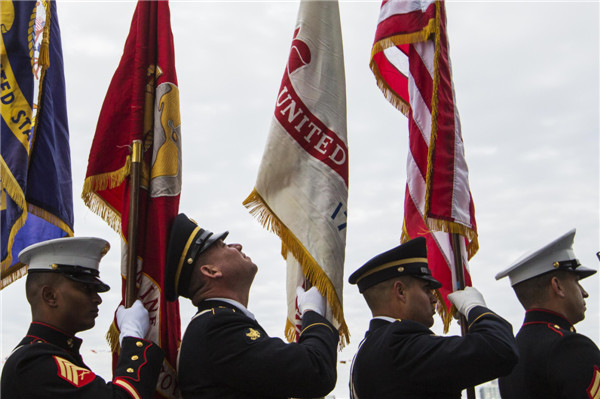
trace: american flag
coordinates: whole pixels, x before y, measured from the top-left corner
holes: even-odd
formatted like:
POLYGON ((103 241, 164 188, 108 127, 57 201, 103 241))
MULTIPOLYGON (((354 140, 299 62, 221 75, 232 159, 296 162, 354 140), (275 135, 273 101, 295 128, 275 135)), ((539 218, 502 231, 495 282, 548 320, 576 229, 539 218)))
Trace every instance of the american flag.
POLYGON ((465 275, 466 285, 471 285, 467 262, 478 250, 477 232, 472 197, 470 191, 459 117, 455 102, 448 43, 446 32, 445 2, 428 0, 383 0, 372 52, 370 65, 379 86, 388 100, 407 116, 409 124, 409 151, 407 165, 407 178, 403 232, 403 241, 423 235, 427 239, 429 264, 435 277, 444 285, 439 292, 442 300, 438 302, 438 310, 443 317, 447 330, 451 316, 447 294, 457 289, 451 233, 461 234, 460 247, 465 275))

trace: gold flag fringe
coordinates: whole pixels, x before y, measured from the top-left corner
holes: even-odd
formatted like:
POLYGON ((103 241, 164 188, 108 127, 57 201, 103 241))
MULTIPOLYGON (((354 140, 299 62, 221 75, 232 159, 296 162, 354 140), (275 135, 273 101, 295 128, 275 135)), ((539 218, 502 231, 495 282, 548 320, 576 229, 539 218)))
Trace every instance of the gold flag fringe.
POLYGON ((442 320, 443 324, 443 330, 444 334, 448 333, 451 322, 453 318, 456 313, 456 309, 453 304, 450 309, 448 309, 438 289, 434 291, 437 299, 436 310, 440 316, 442 320))
POLYGON ((7 270, 2 272, 0 283, 0 290, 4 288, 25 275, 28 269, 25 265, 19 262, 7 270))
MULTIPOLYGON (((438 30, 436 25, 437 17, 436 20, 432 19, 428 22, 428 25, 421 30, 417 32, 395 35, 378 41, 373 45, 370 62, 370 67, 376 78, 377 85, 389 102, 406 116, 408 117, 410 112, 410 105, 391 89, 387 83, 382 77, 380 73, 377 65, 374 60, 374 56, 378 53, 383 51, 388 48, 400 45, 425 41, 438 30)), ((437 14, 439 14, 439 9, 437 14)))
POLYGON ((121 232, 121 215, 98 195, 96 191, 101 191, 114 188, 122 184, 126 177, 130 174, 131 160, 130 156, 126 157, 125 165, 118 170, 88 177, 85 180, 81 196, 84 202, 92 211, 98 215, 114 230, 120 234, 121 232))
POLYGON ((285 335, 286 338, 288 342, 294 342, 296 339, 296 328, 295 324, 290 321, 289 318, 286 318, 285 335))
POLYGON ((4 190, 6 194, 13 200, 22 211, 20 216, 13 225, 9 234, 7 245, 7 257, 1 263, 0 267, 2 271, 0 290, 2 289, 25 274, 26 270, 17 272, 13 265, 13 270, 9 272, 9 266, 13 263, 12 250, 14 243, 14 239, 17 233, 25 224, 27 217, 26 209, 27 204, 24 192, 9 168, 4 159, 0 157, 0 190, 4 190))
MULTIPOLYGON (((340 347, 343 348, 349 341, 349 331, 345 321, 341 302, 332 283, 329 278, 303 245, 294 235, 279 219, 266 203, 255 188, 250 195, 243 201, 243 205, 248 208, 251 215, 255 217, 265 228, 279 236, 282 242, 282 254, 285 259, 289 250, 301 266, 304 275, 309 282, 318 289, 320 293, 326 297, 328 303, 332 310, 333 316, 340 324, 339 332, 341 339, 340 347)), ((288 327, 286 322, 286 336, 289 341, 289 337, 295 334, 295 326, 293 332, 288 327)))
POLYGON ((119 354, 120 352, 120 347, 119 340, 120 332, 117 327, 114 321, 115 320, 113 320, 106 335, 106 339, 111 349, 111 352, 114 353, 119 354))
POLYGON ((410 105, 404 100, 395 92, 391 89, 387 83, 381 76, 378 68, 375 62, 371 60, 370 67, 376 78, 377 85, 384 95, 385 97, 390 103, 407 117, 409 116, 410 110, 410 105))

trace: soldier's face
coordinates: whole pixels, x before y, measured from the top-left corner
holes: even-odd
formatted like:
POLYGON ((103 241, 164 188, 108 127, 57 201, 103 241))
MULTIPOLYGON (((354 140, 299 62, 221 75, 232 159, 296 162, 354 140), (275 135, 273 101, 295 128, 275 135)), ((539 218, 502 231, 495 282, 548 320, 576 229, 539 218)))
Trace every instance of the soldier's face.
POLYGON ((58 327, 69 334, 74 335, 78 332, 87 330, 95 326, 95 320, 98 315, 98 307, 102 301, 94 285, 73 281, 65 277, 59 288, 57 312, 58 323, 58 327))
POLYGON ((431 327, 434 323, 435 305, 438 302, 430 285, 427 281, 415 278, 410 286, 408 287, 406 295, 407 299, 407 314, 404 315, 404 318, 422 323, 427 327, 431 327))
POLYGON ((257 266, 253 263, 251 258, 242 251, 242 245, 237 243, 229 244, 224 243, 223 240, 218 240, 209 251, 211 251, 210 256, 211 260, 220 265, 224 276, 230 276, 234 279, 240 279, 252 282, 257 272, 257 266))
POLYGON ((579 283, 579 276, 574 273, 569 273, 565 278, 561 280, 565 288, 565 315, 572 325, 582 321, 585 317, 586 305, 585 300, 589 295, 579 283))

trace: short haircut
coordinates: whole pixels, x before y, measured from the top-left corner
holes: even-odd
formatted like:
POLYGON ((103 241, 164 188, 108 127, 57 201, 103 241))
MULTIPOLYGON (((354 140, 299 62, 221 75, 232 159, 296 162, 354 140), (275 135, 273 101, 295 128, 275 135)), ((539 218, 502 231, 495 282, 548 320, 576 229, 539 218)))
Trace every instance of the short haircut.
POLYGON ((35 304, 36 294, 40 291, 42 286, 46 285, 55 286, 59 282, 61 277, 65 277, 59 273, 45 272, 31 272, 28 273, 25 285, 26 297, 31 306, 35 304))
POLYGON ((548 291, 547 289, 552 279, 556 277, 560 280, 564 280, 570 272, 563 270, 555 270, 529 279, 514 285, 513 288, 519 301, 525 309, 529 309, 534 306, 545 302, 548 298, 548 291))
POLYGON ((383 302, 388 300, 388 296, 387 294, 397 281, 401 281, 407 288, 411 286, 415 280, 415 279, 409 276, 400 276, 395 278, 383 281, 373 286, 366 289, 363 293, 363 295, 367 304, 371 310, 379 308, 383 302))

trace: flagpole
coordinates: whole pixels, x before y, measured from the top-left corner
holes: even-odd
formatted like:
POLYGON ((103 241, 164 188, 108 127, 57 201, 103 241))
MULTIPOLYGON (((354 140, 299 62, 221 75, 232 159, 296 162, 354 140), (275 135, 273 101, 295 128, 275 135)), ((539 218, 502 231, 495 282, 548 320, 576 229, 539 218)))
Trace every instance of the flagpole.
MULTIPOLYGON (((465 280, 463 266, 462 255, 460 241, 461 236, 456 233, 451 233, 451 245, 453 250, 454 256, 454 263, 455 271, 457 282, 457 290, 461 290, 465 288, 465 280)), ((462 314, 459 314, 459 318, 461 329, 461 335, 464 336, 468 333, 468 326, 466 316, 462 314)), ((467 393, 467 399, 476 399, 474 387, 466 387, 467 393)))
POLYGON ((137 295, 136 279, 137 259, 137 243, 138 221, 138 208, 141 161, 141 140, 134 140, 132 144, 131 157, 130 184, 130 190, 128 228, 128 237, 126 275, 125 300, 125 307, 128 308, 132 306, 136 299, 137 295))

